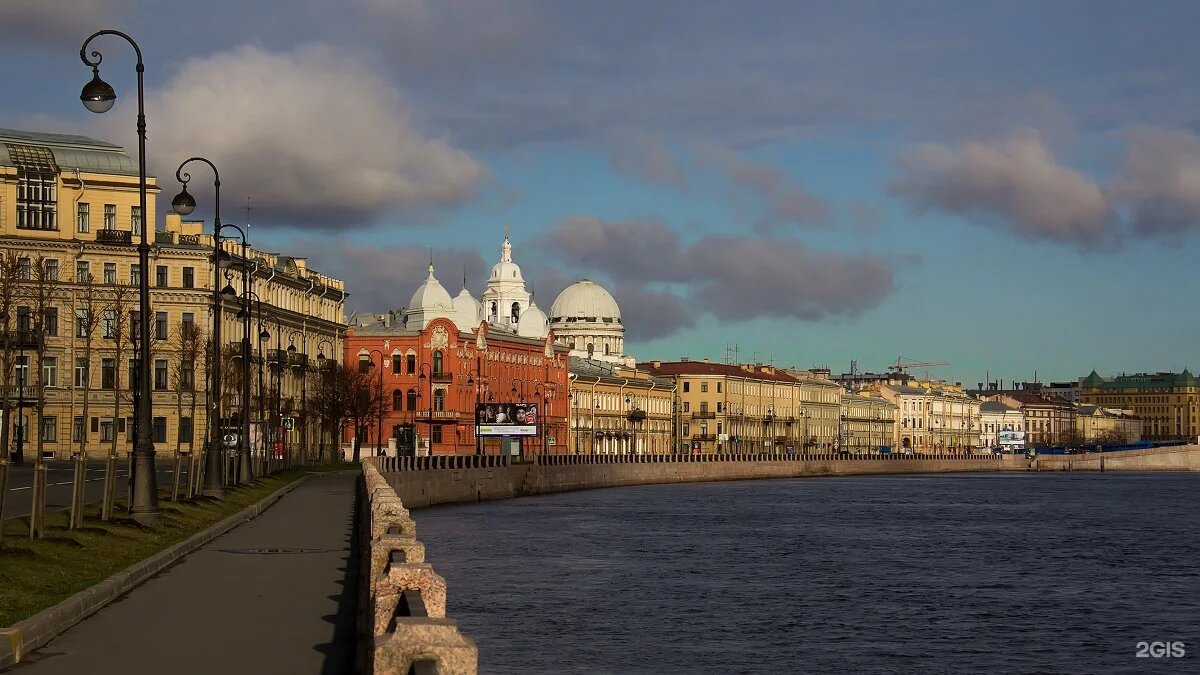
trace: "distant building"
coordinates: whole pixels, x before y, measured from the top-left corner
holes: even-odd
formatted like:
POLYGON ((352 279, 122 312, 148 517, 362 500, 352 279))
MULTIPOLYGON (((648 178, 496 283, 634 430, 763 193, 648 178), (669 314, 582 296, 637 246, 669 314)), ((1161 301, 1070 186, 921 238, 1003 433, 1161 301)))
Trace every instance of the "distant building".
POLYGON ((1197 416, 1200 405, 1200 379, 1185 369, 1180 373, 1164 372, 1127 375, 1105 378, 1093 370, 1081 383, 1081 403, 1130 411, 1143 421, 1143 437, 1152 440, 1171 440, 1194 439, 1200 432, 1197 416))
POLYGON ((844 444, 840 446, 855 454, 879 452, 881 447, 896 448, 896 424, 899 408, 895 403, 877 395, 848 393, 841 396, 841 425, 844 444))
POLYGON ((1072 441, 1075 428, 1075 406, 1060 398, 1022 391, 999 394, 990 399, 999 401, 1010 407, 1020 409, 1023 416, 1028 444, 1033 445, 1051 446, 1072 441))
MULTIPOLYGON (((982 447, 989 448, 1001 447, 1000 439, 1002 431, 1017 432, 1016 438, 1022 438, 1025 431, 1024 416, 1020 408, 1008 405, 1000 401, 983 401, 980 405, 980 442, 982 447)), ((1010 443, 1010 445, 1023 445, 1023 443, 1010 443)))
POLYGON ((974 448, 979 438, 979 401, 967 395, 960 386, 943 382, 914 380, 907 384, 881 384, 877 389, 880 395, 896 404, 899 409, 898 435, 900 447, 926 453, 967 452, 974 448))
POLYGON ((570 357, 570 435, 567 451, 577 454, 668 454, 680 451, 677 429, 679 424, 673 379, 658 377, 611 362, 570 357))
POLYGON ((1076 407, 1076 431, 1084 443, 1107 444, 1126 444, 1142 440, 1142 420, 1130 411, 1087 404, 1081 404, 1076 407))

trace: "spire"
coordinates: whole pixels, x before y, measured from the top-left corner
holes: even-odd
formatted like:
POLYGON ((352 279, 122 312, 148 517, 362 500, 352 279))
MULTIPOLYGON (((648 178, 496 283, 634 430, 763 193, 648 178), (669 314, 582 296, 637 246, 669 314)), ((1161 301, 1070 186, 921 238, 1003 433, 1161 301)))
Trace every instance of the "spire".
POLYGON ((464 264, 463 271, 463 289, 467 291, 467 268, 464 264))
POLYGON ((429 250, 429 256, 428 277, 430 279, 434 279, 434 273, 433 252, 431 247, 429 250))
POLYGON ((509 225, 505 223, 505 234, 504 241, 501 248, 501 262, 512 262, 511 251, 511 245, 509 239, 509 225))

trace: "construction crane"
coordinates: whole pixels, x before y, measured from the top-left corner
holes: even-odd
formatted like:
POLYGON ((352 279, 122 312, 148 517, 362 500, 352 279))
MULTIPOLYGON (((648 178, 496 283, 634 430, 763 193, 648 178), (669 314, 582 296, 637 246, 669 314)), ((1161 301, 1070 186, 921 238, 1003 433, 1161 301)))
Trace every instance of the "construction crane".
POLYGON ((894 372, 904 374, 907 369, 911 368, 932 367, 937 366, 950 365, 950 361, 937 361, 921 362, 912 360, 902 356, 898 356, 896 363, 888 365, 888 370, 894 372))

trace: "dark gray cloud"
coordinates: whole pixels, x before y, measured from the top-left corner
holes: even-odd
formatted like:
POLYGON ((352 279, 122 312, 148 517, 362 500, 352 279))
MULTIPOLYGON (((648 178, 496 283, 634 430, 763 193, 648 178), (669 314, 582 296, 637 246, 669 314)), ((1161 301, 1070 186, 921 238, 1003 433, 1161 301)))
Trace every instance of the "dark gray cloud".
POLYGON ((1127 154, 1121 171, 1110 191, 1113 199, 1128 206, 1132 230, 1136 235, 1174 237, 1200 225, 1200 138, 1186 130, 1141 127, 1127 133, 1127 154))
POLYGON ((649 288, 643 285, 624 283, 617 283, 612 292, 620 307, 623 322, 627 330, 626 339, 633 341, 647 341, 671 335, 679 331, 694 327, 699 315, 684 300, 671 291, 649 288))
POLYGON ((799 184, 781 169, 766 163, 749 161, 728 150, 714 146, 702 146, 697 150, 704 162, 719 169, 730 181, 744 190, 757 206, 751 210, 751 217, 754 221, 755 230, 761 233, 769 233, 788 224, 804 227, 829 225, 830 216, 829 209, 823 200, 799 184))
MULTIPOLYGON (((76 52, 86 37, 101 27, 108 27, 119 16, 133 4, 131 0, 4 0, 0 5, 0 40, 26 43, 51 49, 67 49, 73 47, 76 52)), ((98 40, 112 40, 120 38, 101 38, 98 40)), ((97 46, 105 43, 98 41, 93 44, 97 46)))
POLYGON ((572 216, 534 241, 534 246, 560 261, 568 270, 585 269, 601 269, 613 274, 616 279, 642 282, 679 280, 684 271, 681 258, 683 247, 679 235, 664 222, 656 219, 621 221, 607 221, 591 216, 572 216))
MULTIPOLYGON (((373 246, 339 239, 303 240, 293 244, 295 250, 313 251, 308 263, 321 273, 345 280, 350 297, 347 302, 347 313, 355 311, 384 311, 407 306, 415 289, 426 278, 430 257, 430 249, 408 245, 373 246)), ((462 288, 464 269, 473 295, 478 298, 490 267, 476 251, 457 248, 434 248, 432 252, 436 276, 451 295, 456 296, 462 288)))
POLYGON ((1035 131, 1022 130, 1005 140, 997 142, 965 142, 954 148, 940 144, 924 144, 903 156, 898 163, 899 173, 889 187, 890 193, 909 202, 918 214, 938 210, 974 218, 1000 226, 1026 239, 1050 241, 1086 249, 1109 247, 1117 235, 1117 222, 1100 187, 1082 174, 1058 164, 1035 131))
POLYGON ((687 189, 687 181, 679 162, 660 136, 642 130, 626 128, 613 131, 608 141, 610 162, 614 169, 631 175, 648 182, 666 185, 681 189, 687 189))
POLYGON ((626 294, 633 303, 627 324, 641 340, 662 337, 692 326, 701 315, 710 314, 725 319, 748 320, 760 317, 781 317, 813 321, 836 316, 855 316, 874 307, 894 289, 892 266, 880 256, 814 251, 793 238, 744 236, 707 236, 687 245, 660 221, 610 222, 586 215, 565 220, 539 243, 540 249, 581 275, 594 274, 616 282, 618 304, 626 314, 626 294))

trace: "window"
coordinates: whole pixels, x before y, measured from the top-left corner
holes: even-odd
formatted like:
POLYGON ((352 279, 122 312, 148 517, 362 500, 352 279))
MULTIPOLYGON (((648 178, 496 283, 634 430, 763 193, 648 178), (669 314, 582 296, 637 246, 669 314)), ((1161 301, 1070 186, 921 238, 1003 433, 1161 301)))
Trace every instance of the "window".
POLYGON ((54 169, 53 159, 48 149, 17 145, 8 143, 9 153, 17 167, 17 229, 50 230, 57 229, 56 219, 58 178, 54 169))
POLYGON ((359 362, 359 373, 369 373, 372 363, 369 356, 364 355, 360 355, 359 362))
POLYGON ((140 285, 141 275, 140 264, 136 263, 130 265, 130 285, 140 285))
POLYGON ((116 206, 113 204, 104 204, 104 221, 103 226, 105 230, 114 230, 116 223, 116 206))
POLYGON ((32 275, 31 272, 32 268, 31 263, 31 259, 28 257, 21 257, 17 259, 16 277, 21 280, 30 280, 32 275))
POLYGON ((84 202, 80 202, 77 207, 77 231, 80 233, 88 233, 90 230, 90 224, 89 215, 90 207, 89 203, 84 202))
POLYGON ((393 375, 397 375, 401 374, 402 366, 402 362, 398 354, 394 354, 391 360, 392 372, 393 375))
POLYGON ((154 360, 154 390, 166 390, 168 387, 168 364, 167 360, 161 359, 154 360))
POLYGON ((690 412, 690 402, 684 400, 683 405, 683 412, 690 412))
POLYGON ((701 402, 700 405, 700 412, 701 414, 705 414, 709 412, 708 407, 708 402, 701 402))
POLYGON ((57 387, 58 357, 46 356, 42 358, 42 384, 47 387, 57 387))
POLYGON ((719 400, 716 404, 716 411, 717 413, 721 413, 723 409, 723 404, 719 400))
POLYGON ((16 372, 13 374, 19 386, 24 387, 30 385, 29 372, 29 356, 20 355, 15 358, 15 366, 16 372))
POLYGON ((105 262, 103 265, 103 283, 108 284, 117 284, 117 267, 115 262, 105 262))
POLYGON ((60 281, 60 267, 58 259, 45 259, 45 276, 47 281, 56 282, 60 281))
POLYGON ((407 407, 409 411, 415 411, 417 407, 418 395, 416 389, 409 389, 406 394, 407 403, 407 407))
POLYGON ((74 442, 82 442, 84 439, 84 417, 80 416, 76 416, 73 418, 72 429, 72 436, 71 440, 74 442))
POLYGON ((140 206, 133 206, 131 209, 131 233, 134 235, 140 235, 142 231, 142 215, 140 206))
POLYGON ((115 359, 111 358, 102 358, 101 388, 108 390, 114 389, 116 385, 116 366, 115 359))
POLYGON ((518 302, 513 302, 511 306, 511 322, 515 324, 518 323, 520 314, 520 306, 518 302))
POLYGON ((182 271, 182 282, 183 288, 189 289, 194 288, 195 281, 194 280, 194 267, 184 267, 182 271))
POLYGON ((683 392, 687 394, 690 390, 690 383, 688 382, 684 382, 683 385, 683 392))
POLYGON ((41 440, 52 443, 57 442, 57 418, 53 416, 42 417, 41 424, 41 440))
POLYGON ((153 417, 152 424, 152 440, 156 443, 166 443, 167 439, 167 421, 166 417, 153 417))
POLYGON ((722 383, 717 381, 716 386, 716 392, 718 393, 722 393, 722 383))
POLYGON ((110 442, 115 440, 115 426, 112 418, 102 418, 99 423, 100 441, 103 442, 110 442))
POLYGON ((58 308, 54 307, 46 308, 43 329, 46 336, 53 337, 58 336, 58 308))
POLYGON ((128 359, 127 376, 127 381, 132 389, 136 389, 140 381, 138 374, 138 367, 139 361, 137 357, 128 359))
POLYGON ((445 391, 440 389, 439 389, 434 392, 434 411, 439 412, 444 411, 445 407, 445 391))
POLYGON ((684 422, 683 427, 683 436, 689 436, 690 434, 690 425, 684 422))
POLYGON ((168 267, 164 265, 158 265, 156 268, 156 287, 168 287, 168 267))
POLYGON ((432 370, 434 374, 441 374, 443 371, 443 353, 439 350, 434 352, 433 359, 432 370))
POLYGON ((168 337, 168 312, 156 312, 155 319, 155 336, 157 340, 166 340, 168 337))
POLYGON ((195 333, 195 324, 194 313, 190 312, 182 312, 182 322, 181 320, 183 335, 186 336, 193 336, 195 333))
POLYGON ((414 374, 416 366, 416 358, 414 354, 408 354, 405 359, 406 365, 406 374, 414 374))
POLYGON ((131 310, 129 320, 130 332, 130 338, 133 340, 139 340, 142 333, 141 331, 140 312, 135 310, 131 310))
POLYGON ((189 443, 193 441, 194 433, 193 419, 189 417, 181 417, 179 420, 179 426, 177 434, 177 440, 181 443, 189 443))
POLYGON ((703 393, 707 393, 709 388, 708 387, 708 382, 704 381, 706 382, 701 382, 701 392, 703 393))
POLYGON ((90 266, 88 261, 76 261, 76 283, 88 283, 90 280, 90 266))
POLYGON ((392 409, 395 411, 399 411, 403 410, 403 392, 397 388, 392 394, 392 409))
POLYGON ((75 358, 74 379, 74 386, 77 388, 81 388, 85 387, 88 379, 88 364, 87 359, 81 358, 75 358))
POLYGON ((117 314, 115 310, 103 310, 101 318, 102 337, 108 339, 112 339, 116 337, 118 329, 117 320, 117 314))
POLYGON ((17 333, 28 333, 31 329, 31 321, 30 308, 27 306, 17 306, 16 327, 17 333))
POLYGON ((184 391, 193 391, 195 383, 195 362, 189 359, 181 361, 179 373, 179 387, 184 391))
POLYGON ((431 439, 433 443, 442 443, 442 427, 439 425, 432 425, 431 439))

